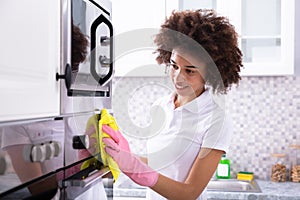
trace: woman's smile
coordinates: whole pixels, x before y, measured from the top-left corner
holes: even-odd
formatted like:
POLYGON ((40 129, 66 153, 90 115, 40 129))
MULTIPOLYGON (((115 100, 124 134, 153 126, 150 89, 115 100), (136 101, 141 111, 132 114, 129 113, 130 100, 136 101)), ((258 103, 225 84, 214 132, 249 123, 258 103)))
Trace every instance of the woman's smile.
POLYGON ((193 65, 190 60, 194 60, 196 59, 191 59, 187 56, 182 56, 184 55, 180 49, 174 49, 171 57, 169 66, 170 68, 170 77, 173 83, 176 92, 178 96, 179 105, 182 105, 192 100, 201 94, 204 90, 205 80, 204 82, 203 73, 200 69, 204 64, 200 62, 197 62, 197 67, 193 65))
POLYGON ((189 86, 188 85, 184 85, 176 83, 175 82, 175 87, 177 90, 181 90, 189 88, 189 86))

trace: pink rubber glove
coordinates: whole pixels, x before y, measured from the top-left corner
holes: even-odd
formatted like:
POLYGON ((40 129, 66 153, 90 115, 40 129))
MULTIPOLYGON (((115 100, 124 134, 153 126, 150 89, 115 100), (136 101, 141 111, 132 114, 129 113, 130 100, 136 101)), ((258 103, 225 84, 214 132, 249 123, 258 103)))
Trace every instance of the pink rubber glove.
POLYGON ((159 174, 144 163, 139 159, 136 155, 132 154, 123 147, 120 146, 120 142, 116 143, 113 139, 107 138, 103 138, 103 142, 106 144, 105 150, 117 163, 121 171, 134 181, 136 183, 143 186, 151 187, 155 185, 158 179, 159 174))
POLYGON ((120 150, 121 150, 125 151, 130 152, 130 148, 128 142, 121 133, 117 130, 118 131, 113 130, 110 126, 106 125, 102 125, 102 128, 103 132, 107 133, 115 142, 116 143, 118 144, 120 150))

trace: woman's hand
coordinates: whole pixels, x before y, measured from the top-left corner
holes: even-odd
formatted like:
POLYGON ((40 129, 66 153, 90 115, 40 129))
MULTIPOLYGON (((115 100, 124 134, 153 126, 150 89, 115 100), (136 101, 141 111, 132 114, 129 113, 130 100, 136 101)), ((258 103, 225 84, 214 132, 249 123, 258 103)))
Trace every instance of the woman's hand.
POLYGON ((114 141, 114 142, 118 144, 119 148, 123 150, 124 151, 130 152, 130 148, 128 142, 120 132, 121 131, 115 130, 117 131, 113 130, 110 126, 104 124, 103 126, 102 124, 102 131, 108 134, 114 141))
POLYGON ((115 161, 118 165, 121 171, 138 184, 144 186, 151 187, 155 185, 158 179, 159 174, 148 166, 143 162, 139 158, 139 157, 131 153, 129 147, 128 143, 124 137, 123 137, 119 131, 115 131, 108 126, 103 126, 102 130, 111 136, 111 138, 103 138, 103 142, 106 144, 105 150, 115 161))

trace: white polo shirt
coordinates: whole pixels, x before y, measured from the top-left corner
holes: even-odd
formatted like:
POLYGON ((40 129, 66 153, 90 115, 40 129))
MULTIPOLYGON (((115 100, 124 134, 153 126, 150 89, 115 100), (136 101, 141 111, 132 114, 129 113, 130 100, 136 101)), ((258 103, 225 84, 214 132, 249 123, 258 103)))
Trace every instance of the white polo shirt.
MULTIPOLYGON (((174 180, 184 182, 186 179, 197 155, 202 147, 227 151, 229 147, 232 131, 232 126, 231 121, 224 111, 214 100, 208 89, 206 91, 192 101, 185 105, 175 109, 174 102, 175 94, 162 98, 154 103, 153 111, 158 115, 154 114, 155 120, 160 122, 161 127, 153 129, 147 142, 148 163, 150 167, 158 171, 162 174, 174 180)), ((150 189, 147 191, 147 199, 155 200, 166 199, 150 189)), ((206 199, 206 190, 204 190, 198 199, 206 199)))

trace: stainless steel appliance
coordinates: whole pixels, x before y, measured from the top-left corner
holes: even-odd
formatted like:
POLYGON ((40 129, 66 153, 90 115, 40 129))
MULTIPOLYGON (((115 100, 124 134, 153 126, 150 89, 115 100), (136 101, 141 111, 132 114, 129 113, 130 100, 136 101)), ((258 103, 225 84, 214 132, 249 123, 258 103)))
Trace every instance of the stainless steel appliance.
POLYGON ((62 5, 62 37, 67 39, 62 42, 62 65, 61 74, 56 74, 57 80, 64 79, 61 85, 61 114, 89 112, 95 108, 110 107, 111 97, 111 80, 113 73, 113 46, 113 27, 111 23, 111 2, 108 0, 67 0, 62 5))
MULTIPOLYGON (((0 151, 0 157, 9 159, 0 159, 0 165, 11 166, 9 170, 0 175, 0 199, 108 199, 112 197, 112 183, 108 169, 102 165, 99 152, 89 152, 85 149, 89 148, 88 121, 92 118, 98 121, 101 117, 100 112, 102 108, 111 109, 111 104, 113 65, 113 27, 111 23, 111 2, 107 0, 64 0, 54 3, 50 0, 46 0, 52 5, 49 9, 55 9, 57 12, 51 12, 59 22, 51 34, 58 34, 56 38, 60 38, 58 48, 49 48, 50 53, 59 54, 60 70, 51 76, 56 83, 60 85, 59 89, 60 109, 59 114, 45 114, 41 117, 27 118, 0 122, 0 144, 7 147, 0 151), (21 136, 26 142, 20 143, 4 144, 8 141, 12 141, 14 137, 18 140, 21 136), (83 167, 83 163, 97 159, 90 165, 83 167), (39 166, 39 173, 34 173, 33 167, 39 166), (18 162, 24 166, 17 171, 18 162), (54 128, 53 124, 58 126, 59 130, 54 128), (6 151, 12 147, 13 151, 6 151)), ((26 4, 23 4, 27 18, 37 18, 36 13, 43 14, 43 12, 36 9, 31 16, 30 8, 35 6, 38 0, 32 0, 26 4)), ((15 5, 22 1, 13 0, 15 5)), ((25 21, 26 25, 32 25, 29 21, 25 21)), ((31 63, 26 59, 24 63, 31 63)), ((35 95, 40 95, 38 90, 35 95)), ((8 0, 5 6, 9 6, 8 0)), ((54 41, 43 41, 47 43, 54 41)), ((23 42, 18 44, 22 46, 23 42)))

